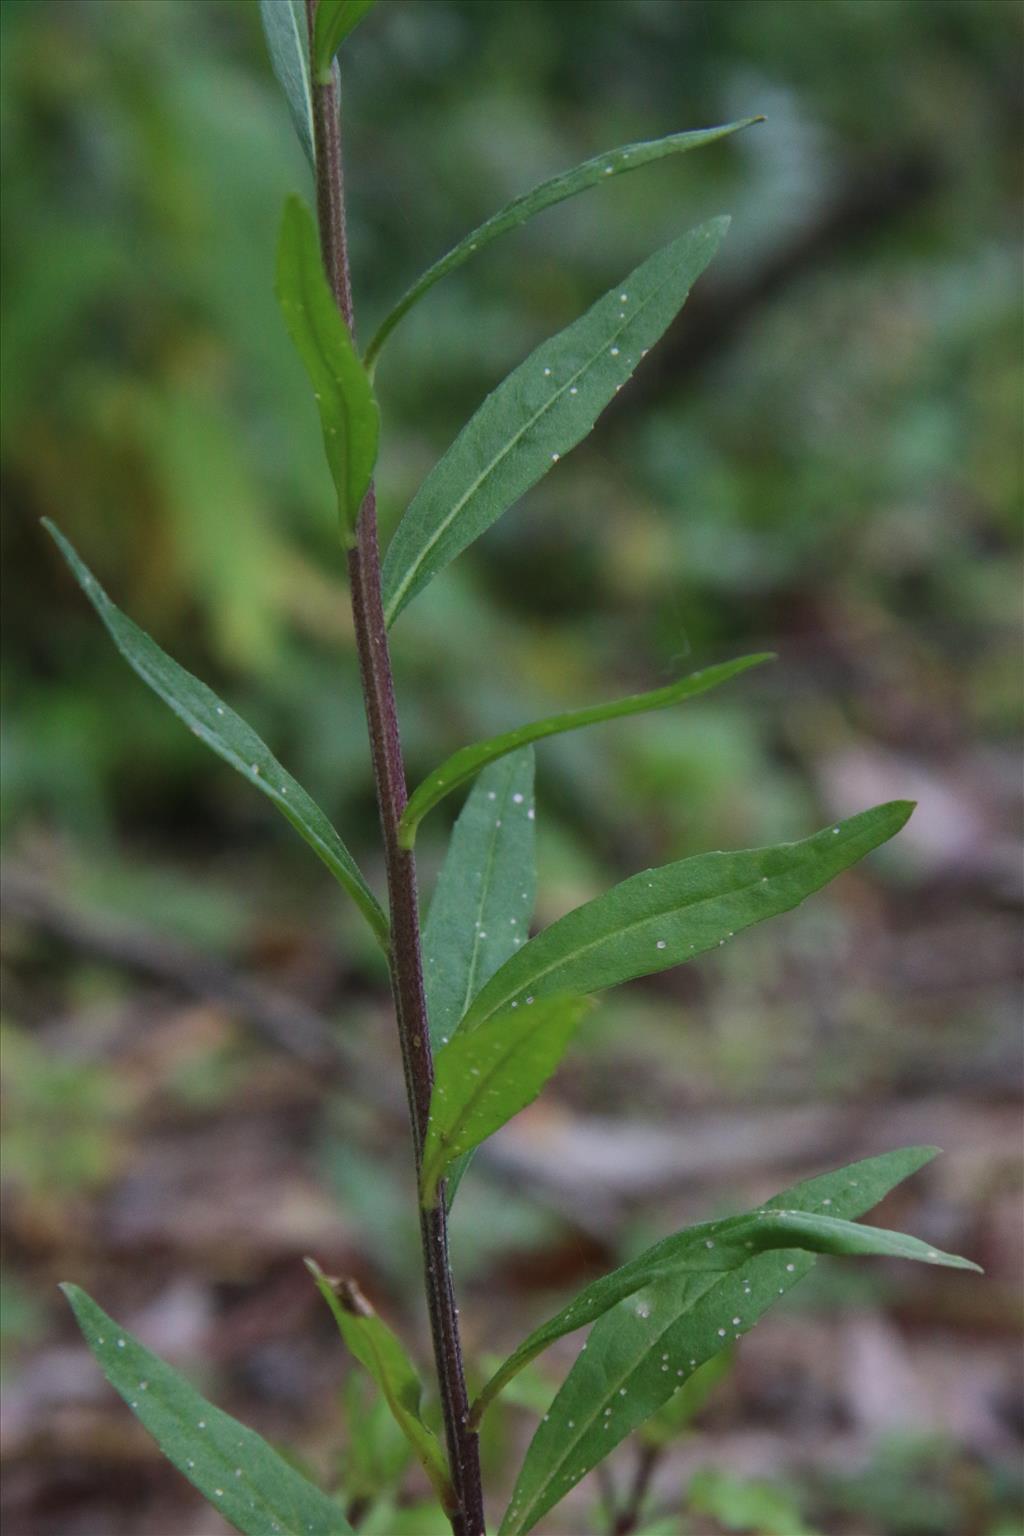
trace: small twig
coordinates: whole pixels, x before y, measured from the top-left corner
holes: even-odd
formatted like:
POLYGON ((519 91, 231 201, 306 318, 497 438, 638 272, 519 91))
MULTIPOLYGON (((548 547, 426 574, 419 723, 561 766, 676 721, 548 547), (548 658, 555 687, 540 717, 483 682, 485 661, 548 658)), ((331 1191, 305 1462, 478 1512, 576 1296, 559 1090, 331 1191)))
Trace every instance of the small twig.
POLYGON ((611 1536, 627 1536, 636 1529, 642 1514, 644 1504, 653 1473, 661 1455, 661 1447, 646 1443, 639 1445, 633 1481, 625 1502, 619 1512, 611 1536))

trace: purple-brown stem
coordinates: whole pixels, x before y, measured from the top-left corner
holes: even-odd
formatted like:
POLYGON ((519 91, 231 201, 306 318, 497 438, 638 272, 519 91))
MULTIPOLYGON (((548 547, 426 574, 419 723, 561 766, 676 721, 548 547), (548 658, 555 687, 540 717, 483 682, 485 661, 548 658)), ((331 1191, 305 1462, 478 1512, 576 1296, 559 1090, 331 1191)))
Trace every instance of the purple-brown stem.
MULTIPOLYGON (((390 965, 416 1161, 418 1172, 428 1123, 433 1071, 423 979, 414 854, 399 847, 398 830, 407 795, 387 634, 382 605, 375 495, 372 485, 359 512, 355 543, 348 556, 354 622, 385 853, 391 924, 390 965)), ((467 1429, 468 1404, 449 1258, 443 1187, 435 1209, 420 1212, 426 1295, 455 1503, 449 1512, 454 1536, 485 1536, 477 1434, 467 1429)), ((336 82, 321 84, 312 82, 318 223, 325 269, 338 307, 354 335, 337 88, 336 82)), ((317 0, 306 0, 311 47, 317 0)))

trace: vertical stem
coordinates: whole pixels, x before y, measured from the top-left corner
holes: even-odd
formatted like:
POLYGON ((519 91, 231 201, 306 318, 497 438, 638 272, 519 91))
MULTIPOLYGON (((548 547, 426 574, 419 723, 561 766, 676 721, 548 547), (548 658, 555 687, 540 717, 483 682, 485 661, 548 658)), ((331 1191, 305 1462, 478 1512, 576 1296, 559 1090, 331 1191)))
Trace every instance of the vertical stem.
POLYGON ((652 1477, 661 1455, 661 1448, 647 1444, 639 1447, 632 1485, 624 1506, 618 1514, 612 1528, 612 1536, 626 1536, 635 1531, 640 1520, 652 1477))
MULTIPOLYGON (((382 606, 375 495, 372 485, 359 512, 355 544, 348 557, 355 630, 385 852, 391 921, 391 972, 417 1170, 427 1130, 433 1073, 422 970, 418 904, 414 855, 399 846, 398 829, 407 794, 386 628, 382 606)), ((426 1294, 456 1508, 449 1512, 454 1536, 485 1536, 477 1434, 467 1428, 469 1406, 464 1377, 458 1320, 448 1254, 446 1215, 443 1188, 435 1209, 420 1212, 426 1294)), ((338 307, 354 334, 347 241, 337 82, 312 85, 316 163, 317 208, 324 265, 338 307)), ((317 0, 306 0, 311 46, 317 0)))

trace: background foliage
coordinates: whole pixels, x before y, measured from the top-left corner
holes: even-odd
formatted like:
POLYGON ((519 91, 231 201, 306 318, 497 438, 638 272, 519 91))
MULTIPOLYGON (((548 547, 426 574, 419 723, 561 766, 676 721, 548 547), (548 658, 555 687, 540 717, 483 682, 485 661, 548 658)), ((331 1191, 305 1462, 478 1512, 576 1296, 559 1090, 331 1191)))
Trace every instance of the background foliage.
MULTIPOLYGON (((645 863, 796 836, 875 801, 910 794, 921 807, 896 844, 812 905, 711 960, 608 999, 555 1091, 506 1132, 466 1178, 456 1239, 470 1347, 501 1354, 565 1291, 675 1225, 758 1197, 796 1175, 916 1139, 948 1148, 899 1224, 987 1265, 987 1290, 893 1269, 822 1278, 742 1349, 737 1369, 663 1467, 667 1510, 693 1480, 696 1530, 819 1531, 1009 1532, 1015 1419, 1006 1343, 1014 1324, 1016 784, 1020 363, 1018 6, 993 0, 491 0, 388 0, 349 39, 345 99, 357 306, 363 338, 418 270, 508 197, 607 146, 763 111, 769 121, 715 147, 644 169, 544 215, 441 285, 398 332, 377 373, 385 424, 379 490, 387 529, 485 391, 661 242, 722 211, 734 215, 728 241, 677 325, 587 443, 421 596, 394 629, 405 742, 414 779, 464 742, 555 710, 669 681, 679 668, 771 648, 781 659, 684 708, 551 741, 538 747, 539 914, 547 922, 645 863)), ((78 1352, 52 1284, 76 1278, 241 1417, 327 1466, 343 1437, 330 1403, 342 1373, 298 1256, 356 1271, 382 1311, 413 1335, 409 1158, 390 1105, 345 1092, 265 1041, 328 1022, 381 1081, 396 1065, 373 942, 286 828, 131 679, 57 561, 37 519, 55 517, 123 608, 245 715, 330 814, 380 886, 370 779, 331 488, 306 387, 273 299, 274 246, 282 197, 309 184, 249 0, 7 0, 2 25, 5 309, 3 330, 5 995, 5 1429, 12 1533, 214 1531, 213 1519, 127 1433, 78 1352)), ((373 1490, 396 1462, 381 1440, 346 1440, 347 1482, 373 1490)), ((421 830, 424 885, 436 867, 453 798, 421 830)), ((492 1433, 492 1479, 528 1422, 521 1407, 492 1433)), ((586 1489, 553 1521, 589 1519, 586 1489)))

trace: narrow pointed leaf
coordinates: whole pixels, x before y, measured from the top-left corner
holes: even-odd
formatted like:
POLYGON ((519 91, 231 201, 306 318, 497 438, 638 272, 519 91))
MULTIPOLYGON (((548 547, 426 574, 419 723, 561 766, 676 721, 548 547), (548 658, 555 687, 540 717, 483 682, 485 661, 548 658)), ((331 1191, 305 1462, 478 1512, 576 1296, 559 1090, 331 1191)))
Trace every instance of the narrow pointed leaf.
POLYGON ((286 200, 278 248, 276 290, 286 324, 310 378, 320 416, 326 455, 336 490, 343 538, 351 545, 358 513, 372 476, 378 449, 380 420, 370 381, 332 294, 324 272, 314 219, 301 199, 292 196, 286 200))
POLYGON ((435 1063, 435 1079, 421 1173, 422 1203, 427 1210, 435 1205, 438 1185, 455 1159, 465 1156, 535 1099, 557 1067, 587 1007, 586 998, 551 997, 537 1004, 495 1015, 474 1032, 459 1034, 440 1051, 435 1063))
POLYGON ((314 23, 314 73, 319 83, 329 83, 334 58, 345 38, 363 18, 372 7, 376 0, 319 0, 314 23))
POLYGON ((436 1053, 446 1044, 478 991, 504 962, 527 942, 536 892, 533 748, 525 746, 482 772, 455 824, 424 927, 423 944, 425 979, 431 1039, 436 1053))
POLYGON ((447 795, 473 777, 485 766, 527 743, 620 717, 662 709, 707 691, 750 668, 773 658, 772 653, 759 653, 699 671, 662 688, 604 703, 550 716, 461 749, 444 762, 419 785, 411 797, 401 818, 399 837, 402 847, 413 847, 419 824, 428 812, 447 795))
POLYGON ((764 119, 752 117, 725 125, 708 129, 675 133, 657 140, 637 142, 602 153, 542 183, 512 201, 471 232, 414 283, 383 321, 366 351, 366 361, 371 370, 388 337, 404 317, 434 285, 500 236, 524 224, 535 215, 592 187, 653 161, 708 145, 764 119))
MULTIPOLYGON (((690 1283, 689 1277, 698 1276, 697 1288, 715 1283, 707 1277, 740 1269, 759 1253, 791 1249, 840 1256, 881 1256, 908 1259, 956 1268, 978 1270, 972 1262, 943 1252, 910 1236, 868 1226, 830 1215, 835 1197, 825 1196, 823 1211, 768 1207, 751 1213, 697 1225, 658 1242, 635 1259, 585 1288, 568 1306, 532 1333, 490 1379, 473 1408, 473 1419, 477 1423, 488 1405, 514 1375, 557 1339, 595 1321, 625 1299, 662 1280, 690 1283)), ((844 1177, 854 1170, 841 1170, 844 1177)))
POLYGON ((322 1296, 326 1301, 348 1348, 364 1367, 380 1389, 396 1421, 406 1436, 445 1509, 453 1508, 453 1497, 445 1455, 434 1433, 424 1421, 421 1412, 422 1386, 418 1375, 398 1338, 377 1315, 354 1281, 333 1279, 325 1274, 313 1260, 307 1258, 306 1263, 322 1296))
POLYGON ((901 800, 868 810, 802 841, 760 849, 700 855, 636 875, 551 925, 508 960, 474 999, 459 1029, 471 1029, 516 1000, 555 993, 586 994, 674 966, 722 944, 746 927, 794 907, 864 855, 894 835, 904 825, 914 806, 901 800))
MULTIPOLYGON (((595 1324, 580 1355, 531 1442, 500 1535, 522 1536, 598 1462, 673 1395, 700 1365, 747 1332, 760 1316, 813 1266, 814 1257, 796 1245, 776 1252, 751 1250, 746 1262, 722 1273, 684 1268, 657 1277, 604 1313, 595 1324)), ((932 1148, 912 1148, 870 1159, 786 1190, 767 1203, 768 1216, 753 1219, 767 1226, 782 1212, 829 1217, 834 1223, 831 1238, 816 1228, 817 1251, 844 1251, 852 1241, 844 1225, 876 1204, 892 1187, 935 1155, 932 1148)), ((920 1254, 911 1240, 865 1229, 856 1251, 894 1252, 969 1268, 965 1262, 926 1248, 920 1254)), ((704 1242, 719 1243, 715 1223, 704 1242)), ((756 1230, 740 1241, 757 1244, 756 1230)), ((800 1232, 800 1244, 811 1235, 810 1229, 800 1232)))
POLYGON ((107 1379, 159 1445, 162 1453, 243 1536, 351 1536, 351 1528, 339 1506, 300 1474, 257 1434, 206 1401, 187 1381, 113 1321, 80 1288, 66 1283, 62 1288, 87 1343, 107 1379))
MULTIPOLYGON (((431 1038, 436 1052, 448 1042, 473 997, 495 970, 528 939, 536 892, 533 748, 527 745, 482 772, 456 822, 431 903, 423 937, 425 981, 431 1038)), ((469 1153, 457 1160, 447 1176, 446 1201, 450 1207, 473 1153, 469 1153)))
POLYGON ((47 519, 44 523, 78 583, 94 607, 122 656, 139 676, 202 741, 266 796, 307 842, 357 904, 383 948, 389 947, 388 921, 341 838, 319 806, 275 758, 258 735, 209 688, 170 658, 149 636, 115 606, 68 541, 47 519))
POLYGON ((721 217, 694 229, 655 253, 568 328, 539 347, 491 393, 420 488, 394 533, 383 567, 384 610, 389 625, 417 593, 589 433, 600 413, 633 373, 643 354, 658 340, 682 306, 692 285, 711 259, 729 223, 721 217))
POLYGON ((311 166, 315 166, 315 158, 307 31, 303 0, 259 0, 260 15, 273 71, 285 95, 297 134, 311 166))

